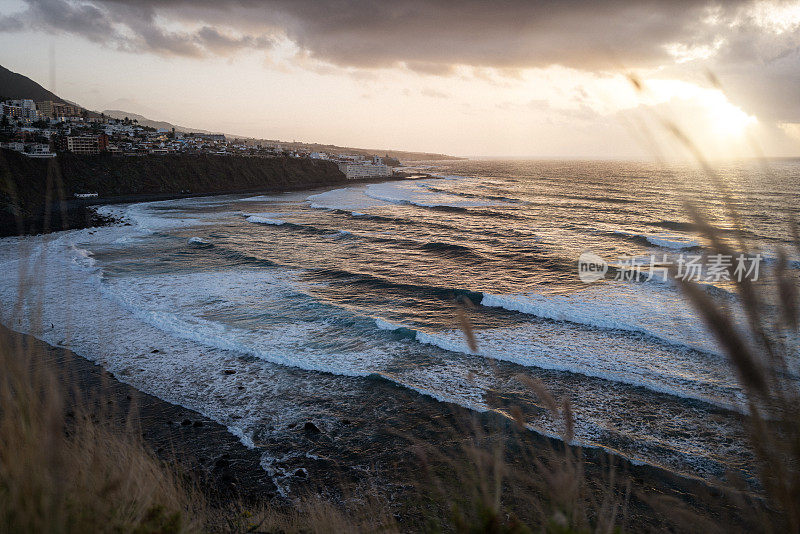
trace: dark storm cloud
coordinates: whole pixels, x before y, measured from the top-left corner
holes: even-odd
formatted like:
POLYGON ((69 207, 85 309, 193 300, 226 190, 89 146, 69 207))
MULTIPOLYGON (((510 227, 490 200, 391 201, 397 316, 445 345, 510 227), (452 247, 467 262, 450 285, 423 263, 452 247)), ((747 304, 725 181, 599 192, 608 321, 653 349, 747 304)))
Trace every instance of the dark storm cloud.
MULTIPOLYGON (((211 1, 168 0, 27 0, 29 8, 21 17, 26 25, 77 34, 98 42, 104 41, 124 48, 167 54, 195 56, 205 52, 230 53, 240 49, 262 47, 269 37, 286 36, 312 57, 341 66, 382 67, 404 63, 421 72, 446 72, 454 64, 500 67, 523 67, 559 64, 583 68, 649 64, 665 59, 664 43, 692 39, 691 28, 709 5, 708 0, 681 0, 674 2, 618 0, 608 2, 511 0, 495 2, 394 0, 390 1, 290 0, 263 1, 247 0, 211 1), (183 32, 170 32, 162 27, 164 21, 181 21, 202 29, 183 32), (208 35, 220 27, 229 28, 239 36, 208 35)), ((737 2, 725 2, 726 10, 734 10, 737 2)))
POLYGON ((63 0, 28 0, 28 11, 21 16, 14 17, 17 23, 26 24, 33 27, 56 28, 65 32, 77 34, 95 42, 106 42, 114 33, 114 29, 104 10, 92 4, 82 4, 76 5, 63 0))
POLYGON ((520 68, 558 65, 587 70, 614 70, 672 65, 673 59, 665 45, 678 42, 689 48, 723 42, 715 58, 680 65, 682 75, 711 68, 749 108, 771 116, 800 120, 800 105, 796 93, 800 62, 796 34, 776 36, 741 14, 751 2, 739 1, 679 0, 667 3, 653 0, 567 1, 521 0, 480 1, 364 0, 26 0, 27 10, 0 17, 0 32, 26 28, 69 33, 127 51, 194 57, 234 54, 241 50, 270 48, 277 40, 288 39, 299 47, 298 60, 308 67, 311 59, 332 66, 366 69, 401 66, 421 74, 448 75, 459 65, 496 68, 508 73, 520 68), (713 10, 714 22, 707 17, 713 10))
MULTIPOLYGON (((27 29, 61 32, 81 36, 91 41, 110 45, 126 51, 193 57, 201 57, 208 54, 228 55, 243 49, 265 49, 273 45, 272 39, 263 35, 251 35, 235 32, 228 34, 206 25, 191 31, 172 31, 162 26, 164 22, 172 22, 169 18, 159 19, 157 9, 144 2, 125 2, 50 0, 25 0, 29 7, 23 13, 0 16, 0 31, 11 31, 27 29)), ((183 23, 182 19, 173 19, 183 23)))

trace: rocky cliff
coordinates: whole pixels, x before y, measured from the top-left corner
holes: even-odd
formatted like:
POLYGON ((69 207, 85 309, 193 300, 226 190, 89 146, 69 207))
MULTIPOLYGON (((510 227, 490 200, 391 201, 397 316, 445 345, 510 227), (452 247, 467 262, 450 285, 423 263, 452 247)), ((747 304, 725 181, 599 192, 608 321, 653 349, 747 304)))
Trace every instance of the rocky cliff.
POLYGON ((345 181, 345 177, 333 162, 282 157, 271 158, 201 155, 159 155, 132 157, 113 157, 109 155, 85 156, 64 153, 51 160, 31 159, 12 151, 0 150, 0 235, 7 235, 84 227, 97 222, 88 204, 97 204, 166 198, 189 194, 206 194, 254 191, 284 191, 318 187, 345 181), (74 193, 99 193, 96 199, 76 200, 74 193))

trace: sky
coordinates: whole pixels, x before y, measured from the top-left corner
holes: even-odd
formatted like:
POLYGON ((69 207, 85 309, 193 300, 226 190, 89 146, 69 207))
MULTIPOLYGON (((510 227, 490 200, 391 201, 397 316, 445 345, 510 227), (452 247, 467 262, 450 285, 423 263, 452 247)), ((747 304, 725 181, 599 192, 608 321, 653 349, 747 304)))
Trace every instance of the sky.
POLYGON ((708 158, 800 155, 800 2, 676 0, 549 1, 529 0, 469 1, 363 0, 0 0, 0 64, 31 78, 66 99, 93 110, 118 109, 185 126, 259 138, 328 143, 346 146, 437 152, 461 156, 652 160, 687 157, 687 150, 676 129, 708 158))

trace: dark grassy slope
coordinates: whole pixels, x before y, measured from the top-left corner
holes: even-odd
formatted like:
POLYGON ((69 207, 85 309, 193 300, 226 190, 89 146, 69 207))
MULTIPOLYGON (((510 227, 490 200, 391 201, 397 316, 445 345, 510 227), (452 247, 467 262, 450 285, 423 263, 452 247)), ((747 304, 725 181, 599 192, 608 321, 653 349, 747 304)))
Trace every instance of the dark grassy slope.
POLYGON ((139 157, 81 156, 65 153, 52 160, 31 159, 12 151, 0 150, 0 235, 7 235, 84 227, 98 222, 87 205, 165 198, 188 193, 201 194, 253 191, 285 191, 324 186, 344 181, 345 177, 332 162, 289 158, 259 158, 201 155, 144 156, 139 157), (100 198, 84 201, 74 199, 74 193, 97 192, 100 198))

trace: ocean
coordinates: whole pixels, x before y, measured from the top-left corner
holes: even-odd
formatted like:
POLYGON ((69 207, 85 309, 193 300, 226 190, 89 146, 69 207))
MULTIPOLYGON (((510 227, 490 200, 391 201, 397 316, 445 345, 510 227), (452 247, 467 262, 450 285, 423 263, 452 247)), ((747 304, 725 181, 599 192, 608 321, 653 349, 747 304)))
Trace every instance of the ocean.
MULTIPOLYGON (((369 425, 351 429, 360 418, 389 425, 402 420, 409 398, 425 397, 430 414, 454 405, 511 418, 520 407, 530 430, 550 436, 561 436, 562 424, 526 385, 525 377, 539 378, 557 399, 569 398, 575 415, 574 444, 605 449, 637 463, 656 465, 683 475, 713 480, 732 470, 750 477, 753 467, 740 417, 744 396, 722 351, 672 281, 660 277, 614 280, 621 264, 631 258, 669 263, 682 256, 701 254, 705 243, 686 216, 686 199, 714 217, 728 237, 747 240, 762 252, 759 290, 771 291, 769 271, 779 248, 792 248, 785 214, 800 218, 800 161, 724 164, 717 170, 740 215, 739 227, 728 221, 719 195, 704 174, 691 166, 616 162, 463 160, 419 164, 415 169, 433 177, 274 195, 230 195, 102 207, 101 213, 121 217, 130 224, 0 240, 2 323, 100 363, 122 380, 168 401, 190 407, 222 423, 249 446, 289 442, 280 455, 265 452, 262 465, 281 488, 319 455, 320 444, 291 437, 309 420, 326 434, 350 424, 337 446, 347 449, 353 468, 369 464, 372 447, 354 447, 370 440, 369 425), (578 258, 587 250, 612 264, 604 279, 586 284, 578 277, 578 258), (477 347, 472 351, 458 323, 461 309, 473 326, 477 347)), ((738 306, 730 281, 704 280, 705 290, 731 311, 738 306)), ((796 254, 790 258, 791 270, 800 267, 796 254)))

